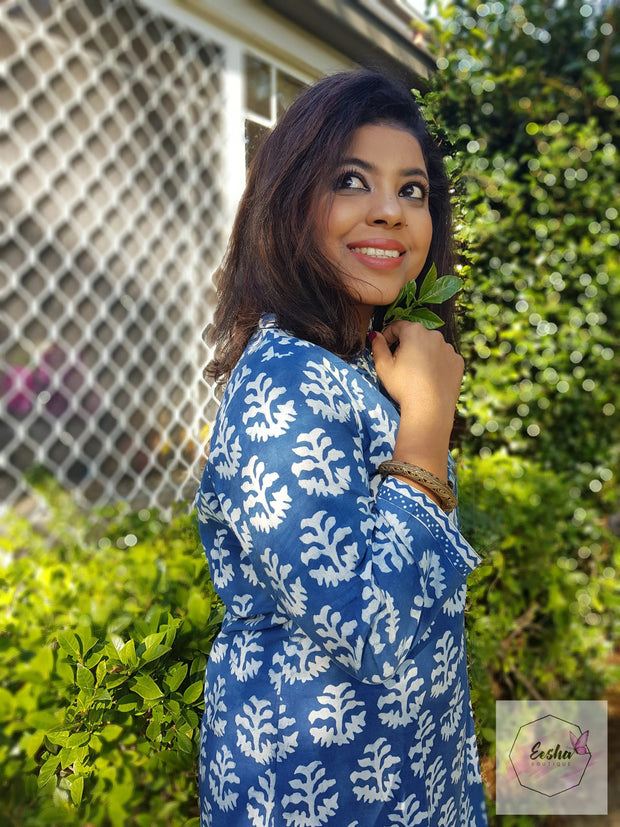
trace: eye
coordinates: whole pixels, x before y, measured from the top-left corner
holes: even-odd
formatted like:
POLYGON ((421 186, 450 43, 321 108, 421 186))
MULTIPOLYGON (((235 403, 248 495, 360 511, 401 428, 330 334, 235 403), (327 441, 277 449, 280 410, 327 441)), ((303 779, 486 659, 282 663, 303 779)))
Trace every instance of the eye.
POLYGON ((367 190, 368 187, 363 177, 358 172, 349 171, 341 174, 337 180, 336 185, 336 189, 353 190, 367 190))
POLYGON ((399 195, 407 199, 423 201, 428 197, 428 188, 425 183, 417 182, 409 182, 402 187, 399 192, 399 195))

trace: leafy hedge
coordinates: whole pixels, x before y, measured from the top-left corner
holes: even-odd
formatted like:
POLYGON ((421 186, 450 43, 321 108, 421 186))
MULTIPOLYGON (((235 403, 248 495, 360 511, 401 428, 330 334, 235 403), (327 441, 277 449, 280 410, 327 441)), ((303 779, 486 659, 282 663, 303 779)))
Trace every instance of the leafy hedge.
MULTIPOLYGON (((596 699, 620 680, 620 673, 614 659, 614 646, 620 635, 620 595, 617 588, 617 573, 620 566, 620 544, 595 505, 581 506, 577 520, 572 477, 544 468, 541 463, 500 452, 459 457, 459 507, 462 531, 479 552, 483 561, 469 578, 466 625, 471 691, 491 824, 506 827, 537 827, 548 822, 539 816, 494 816, 495 766, 495 700, 529 699, 596 699)), ((608 484, 599 496, 614 498, 613 488, 608 484)))
POLYGON ((465 285, 461 343, 468 366, 461 402, 466 420, 466 442, 470 449, 485 452, 504 450, 542 462, 546 467, 571 474, 582 498, 593 500, 612 476, 620 458, 617 417, 620 406, 620 380, 616 350, 619 335, 620 262, 618 154, 614 138, 620 127, 620 43, 615 35, 620 17, 618 4, 596 4, 573 0, 563 3, 460 0, 456 3, 439 3, 432 35, 438 66, 422 105, 444 144, 454 174, 465 285))
MULTIPOLYGON (((617 38, 619 4, 537 0, 526 2, 431 1, 438 14, 430 27, 438 68, 420 101, 446 151, 455 186, 463 288, 462 348, 468 367, 461 397, 464 451, 476 458, 464 464, 461 484, 465 486, 464 527, 475 545, 486 551, 484 564, 470 579, 469 633, 475 708, 480 720, 484 753, 493 754, 493 700, 499 698, 596 698, 614 677, 608 663, 616 640, 618 543, 604 528, 620 511, 617 471, 620 454, 617 421, 620 399, 618 361, 620 274, 616 135, 620 126, 620 44, 617 38)), ((501 825, 540 823, 530 818, 503 817, 501 825)))
MULTIPOLYGON (((156 825, 178 827, 198 824, 196 771, 204 666, 224 610, 210 581, 193 516, 181 512, 165 520, 149 509, 135 513, 120 505, 87 516, 45 476, 35 484, 47 505, 46 516, 31 520, 13 513, 5 514, 0 541, 0 803, 1 823, 13 827, 156 825)), ((620 560, 617 544, 591 512, 577 524, 566 491, 571 482, 536 465, 496 454, 490 457, 461 458, 460 493, 463 530, 483 555, 484 563, 470 578, 470 605, 467 618, 471 684, 485 767, 493 764, 494 699, 505 697, 596 697, 614 677, 607 662, 611 641, 618 638, 619 601, 614 579, 620 560)))
POLYGON ((0 822, 17 827, 42 827, 46 825, 176 825, 197 823, 196 767, 205 662, 224 609, 211 584, 193 518, 181 513, 166 521, 149 509, 133 513, 121 505, 87 516, 46 478, 37 484, 49 504, 46 518, 39 524, 13 513, 5 514, 0 539, 0 763, 0 822))
POLYGON ((484 559, 469 579, 468 643, 471 665, 472 698, 488 754, 494 747, 494 702, 501 699, 591 699, 600 697, 605 687, 620 678, 611 657, 620 632, 620 595, 617 588, 617 573, 620 562, 620 545, 594 507, 585 508, 581 519, 575 520, 570 478, 551 471, 530 460, 497 453, 487 456, 461 457, 459 472, 459 508, 462 530, 484 559))

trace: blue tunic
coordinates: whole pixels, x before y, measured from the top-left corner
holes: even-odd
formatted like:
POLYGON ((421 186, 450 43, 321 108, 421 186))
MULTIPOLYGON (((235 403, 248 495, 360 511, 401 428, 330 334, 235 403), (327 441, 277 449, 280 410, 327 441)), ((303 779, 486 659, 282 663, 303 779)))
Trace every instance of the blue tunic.
POLYGON ((201 534, 215 587, 228 609, 208 662, 199 767, 201 825, 219 827, 477 827, 486 820, 467 678, 463 620, 467 576, 480 560, 449 517, 421 492, 393 478, 377 475, 378 464, 392 456, 399 418, 394 406, 380 391, 369 354, 348 363, 321 348, 287 334, 266 317, 227 383, 212 435, 210 453, 196 501, 201 534))

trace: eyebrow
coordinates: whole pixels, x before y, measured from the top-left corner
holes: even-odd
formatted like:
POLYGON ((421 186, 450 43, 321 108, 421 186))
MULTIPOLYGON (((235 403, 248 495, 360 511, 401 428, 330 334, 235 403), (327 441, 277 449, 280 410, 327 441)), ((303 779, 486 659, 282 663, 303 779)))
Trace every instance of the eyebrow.
MULTIPOLYGON (((342 160, 340 166, 357 166, 366 171, 371 172, 376 172, 377 170, 376 166, 362 159, 354 157, 350 157, 342 160)), ((400 170, 399 174, 404 177, 415 176, 420 176, 424 178, 428 181, 429 180, 427 172, 421 168, 416 167, 400 170)))

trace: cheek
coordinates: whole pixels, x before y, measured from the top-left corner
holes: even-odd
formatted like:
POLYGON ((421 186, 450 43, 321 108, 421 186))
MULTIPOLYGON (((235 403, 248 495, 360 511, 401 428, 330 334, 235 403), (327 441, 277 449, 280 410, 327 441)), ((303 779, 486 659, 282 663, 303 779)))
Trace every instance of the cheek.
POLYGON ((345 243, 346 236, 356 224, 358 219, 354 205, 351 203, 353 199, 336 198, 331 206, 326 223, 327 227, 326 237, 329 243, 332 247, 341 246, 345 243))

